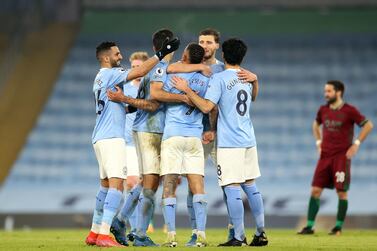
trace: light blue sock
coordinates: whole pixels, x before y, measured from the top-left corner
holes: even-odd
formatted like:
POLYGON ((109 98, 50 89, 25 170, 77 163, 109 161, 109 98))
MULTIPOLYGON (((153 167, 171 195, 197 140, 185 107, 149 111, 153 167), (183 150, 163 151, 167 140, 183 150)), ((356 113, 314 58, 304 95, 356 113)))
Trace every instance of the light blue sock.
POLYGON ((137 211, 137 218, 136 227, 135 231, 136 233, 137 229, 141 229, 142 218, 143 216, 142 212, 142 208, 144 197, 144 196, 142 192, 139 196, 138 203, 137 207, 135 211, 137 211))
POLYGON ((137 225, 138 211, 137 209, 138 205, 136 205, 135 209, 129 218, 129 222, 131 230, 136 229, 137 225))
POLYGON ((107 188, 100 186, 100 188, 96 196, 96 204, 95 209, 93 215, 92 223, 97 225, 101 225, 103 214, 104 205, 107 193, 108 193, 108 188, 107 188))
POLYGON ((187 197, 187 208, 189 215, 190 222, 192 230, 197 229, 197 227, 195 213, 193 205, 193 195, 191 191, 189 189, 187 197))
POLYGON ((163 199, 163 212, 165 223, 167 226, 169 232, 176 231, 175 219, 176 215, 176 198, 170 198, 172 197, 163 199))
POLYGON ((116 214, 121 202, 123 195, 123 193, 118 190, 114 188, 110 188, 108 191, 105 201, 104 206, 104 211, 102 219, 102 222, 104 222, 111 226, 113 219, 116 214))
POLYGON ((132 227, 132 223, 131 222, 135 223, 136 220, 132 219, 131 218, 131 217, 133 214, 138 203, 138 199, 140 194, 142 190, 142 186, 139 184, 138 184, 130 191, 127 197, 123 207, 119 216, 119 219, 124 222, 125 222, 128 220, 129 220, 132 227))
POLYGON ((235 238, 240 241, 243 241, 245 237, 244 224, 244 209, 242 200, 241 195, 241 188, 238 186, 226 186, 224 189, 228 203, 229 215, 233 223, 235 234, 235 238))
POLYGON ((223 199, 226 205, 226 207, 228 215, 228 225, 233 225, 232 221, 230 217, 229 211, 228 204, 226 196, 224 189, 222 189, 223 193, 223 199))
POLYGON ((248 201, 257 227, 256 234, 259 236, 264 230, 264 208, 262 196, 258 190, 256 184, 254 183, 252 184, 243 184, 241 185, 248 198, 248 201))
POLYGON ((204 194, 195 194, 193 197, 193 205, 195 213, 196 219, 197 230, 200 231, 205 231, 206 226, 207 214, 206 207, 207 209, 207 202, 204 194))
POLYGON ((146 236, 146 232, 148 228, 150 222, 153 216, 154 209, 155 205, 155 192, 151 189, 143 189, 143 199, 141 207, 142 207, 142 215, 140 224, 140 228, 138 229, 137 234, 141 237, 142 237, 146 236))

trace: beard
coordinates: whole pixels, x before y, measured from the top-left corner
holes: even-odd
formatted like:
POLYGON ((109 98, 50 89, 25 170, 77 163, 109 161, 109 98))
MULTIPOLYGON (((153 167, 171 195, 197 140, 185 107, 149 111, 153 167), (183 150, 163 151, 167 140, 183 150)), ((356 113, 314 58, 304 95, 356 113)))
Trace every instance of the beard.
POLYGON ((330 105, 336 102, 337 100, 337 98, 335 97, 327 97, 326 100, 327 100, 327 104, 330 105))
POLYGON ((120 61, 111 61, 110 64, 111 62, 111 67, 119 67, 120 65, 120 61))
POLYGON ((205 54, 203 58, 205 59, 203 60, 208 60, 209 59, 214 55, 214 51, 211 51, 213 52, 209 52, 208 54, 205 54))

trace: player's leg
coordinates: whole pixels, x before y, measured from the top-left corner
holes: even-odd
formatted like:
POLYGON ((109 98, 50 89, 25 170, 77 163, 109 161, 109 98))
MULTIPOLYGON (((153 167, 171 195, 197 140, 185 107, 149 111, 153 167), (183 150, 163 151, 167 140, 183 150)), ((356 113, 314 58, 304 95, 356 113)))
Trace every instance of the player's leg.
POLYGON ((163 184, 162 207, 165 224, 167 225, 168 232, 167 235, 167 241, 162 245, 164 246, 173 247, 177 247, 176 234, 176 224, 175 224, 177 200, 176 199, 176 190, 178 182, 179 174, 167 174, 163 176, 163 184))
POLYGON ((257 147, 247 148, 245 154, 245 176, 246 182, 240 185, 245 193, 246 193, 251 210, 253 216, 255 221, 256 227, 256 231, 250 244, 252 246, 264 246, 268 244, 268 240, 264 228, 265 227, 264 220, 264 208, 262 196, 258 189, 256 184, 255 179, 261 176, 259 166, 258 160, 257 147))
POLYGON ((330 169, 332 164, 332 160, 327 158, 320 158, 318 161, 315 172, 313 178, 311 190, 311 194, 308 206, 307 219, 307 224, 302 230, 297 233, 300 234, 313 234, 314 232, 313 228, 315 223, 315 219, 320 207, 320 197, 324 187, 332 187, 333 185, 330 169))
POLYGON ((194 232, 186 246, 196 246, 203 247, 208 245, 206 239, 205 230, 207 218, 207 203, 205 194, 204 189, 204 152, 201 140, 196 137, 185 137, 184 140, 185 144, 184 145, 183 155, 182 174, 186 175, 189 187, 189 190, 193 193, 192 200, 192 206, 194 213, 195 217, 195 225, 197 229, 196 233, 194 232))
POLYGON ((217 171, 219 184, 222 188, 224 192, 228 207, 228 213, 234 227, 235 234, 233 239, 219 245, 220 246, 240 246, 245 245, 244 215, 244 209, 241 194, 241 184, 245 182, 244 171, 244 167, 245 149, 241 148, 217 148, 217 154, 218 166, 217 171))
MULTIPOLYGON (((110 228, 114 218, 118 211, 123 197, 123 183, 127 176, 126 164, 125 147, 124 139, 115 138, 113 139, 108 139, 96 143, 101 143, 100 149, 106 175, 108 179, 109 189, 105 199, 102 221, 96 244, 98 246, 106 247, 111 246, 121 246, 112 240, 109 235, 110 233, 110 228)), ((126 241, 121 245, 128 245, 126 241)))
POLYGON ((89 235, 87 236, 85 241, 87 245, 95 245, 99 232, 101 225, 103 213, 103 209, 105 200, 108 190, 108 185, 109 187, 108 180, 103 178, 100 182, 101 184, 96 196, 96 202, 93 214, 92 223, 91 229, 89 235))
POLYGON ((161 175, 163 178, 163 198, 162 205, 164 220, 168 230, 166 243, 164 243, 164 246, 174 247, 177 245, 176 236, 175 218, 176 216, 176 194, 175 194, 181 172, 183 160, 183 155, 184 137, 175 136, 169 138, 162 141, 161 146, 161 175))
POLYGON ((331 230, 329 234, 334 235, 340 235, 342 230, 343 225, 346 215, 348 207, 348 196, 347 192, 349 188, 350 182, 351 177, 350 176, 351 160, 346 158, 346 156, 342 154, 334 158, 333 173, 334 183, 337 190, 338 198, 338 206, 336 222, 335 227, 331 230))

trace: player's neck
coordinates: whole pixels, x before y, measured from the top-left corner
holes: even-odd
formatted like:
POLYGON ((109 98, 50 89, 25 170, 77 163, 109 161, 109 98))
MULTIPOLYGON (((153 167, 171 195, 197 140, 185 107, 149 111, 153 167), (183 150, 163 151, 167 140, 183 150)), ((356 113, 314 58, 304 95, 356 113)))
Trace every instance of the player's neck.
POLYGON ((100 66, 100 68, 112 68, 111 64, 103 63, 101 63, 100 66))
POLYGON ((212 57, 204 61, 205 64, 208 65, 212 65, 217 63, 217 60, 215 56, 212 57))
POLYGON ((331 104, 330 103, 330 107, 332 110, 336 110, 342 107, 344 103, 343 99, 339 98, 341 99, 339 99, 335 102, 331 104))
POLYGON ((225 69, 240 69, 240 65, 232 65, 225 63, 225 69))

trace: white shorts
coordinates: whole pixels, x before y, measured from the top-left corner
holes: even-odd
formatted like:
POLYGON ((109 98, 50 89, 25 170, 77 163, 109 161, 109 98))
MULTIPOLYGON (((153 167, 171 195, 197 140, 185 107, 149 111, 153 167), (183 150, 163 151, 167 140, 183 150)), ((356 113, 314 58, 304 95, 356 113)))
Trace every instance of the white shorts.
POLYGON ((174 136, 162 141, 161 152, 161 176, 168 174, 178 174, 182 175, 189 174, 196 174, 204 176, 204 156, 202 144, 200 139, 196 137, 192 137, 174 136))
POLYGON ((207 160, 210 156, 215 167, 217 166, 217 145, 216 138, 215 140, 211 142, 208 144, 203 144, 204 154, 204 159, 207 160))
POLYGON ((107 139, 100 140, 93 144, 94 149, 95 153, 99 166, 100 179, 111 178, 119 178, 126 179, 127 175, 126 147, 125 142, 123 138, 113 138, 107 139))
POLYGON ((127 176, 139 176, 139 166, 137 154, 135 146, 126 146, 127 165, 127 176))
POLYGON ((151 174, 160 174, 160 158, 161 146, 162 134, 157 133, 139 132, 134 131, 133 135, 134 137, 134 141, 137 153, 139 168, 140 175, 151 174))
POLYGON ((218 181, 220 186, 225 186, 234 183, 243 183, 248 180, 257 178, 257 177, 261 176, 259 168, 257 151, 257 147, 253 147, 249 148, 217 148, 217 158, 218 164, 217 169, 218 181))

